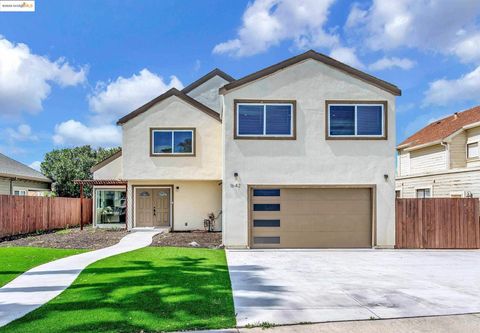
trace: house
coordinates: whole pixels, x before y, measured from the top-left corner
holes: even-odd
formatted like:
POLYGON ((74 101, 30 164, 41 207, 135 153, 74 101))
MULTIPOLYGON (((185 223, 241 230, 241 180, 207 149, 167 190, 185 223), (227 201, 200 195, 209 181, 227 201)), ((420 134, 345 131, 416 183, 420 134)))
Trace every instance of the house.
POLYGON ((16 195, 41 196, 50 191, 52 181, 41 173, 23 164, 0 153, 0 194, 9 195, 16 195))
POLYGON ((314 51, 309 51, 236 80, 217 69, 182 90, 171 89, 118 121, 123 133, 122 151, 93 167, 95 206, 95 224, 99 226, 127 224, 128 228, 165 226, 177 231, 203 229, 208 213, 218 216, 216 227, 222 230, 224 245, 233 248, 288 248, 393 247, 395 240, 394 204, 395 144, 395 97, 402 93, 397 87, 314 51))
POLYGON ((480 130, 480 105, 433 122, 403 141, 397 148, 398 153, 396 187, 396 196, 403 198, 454 197, 480 197, 480 163, 479 152, 480 130))

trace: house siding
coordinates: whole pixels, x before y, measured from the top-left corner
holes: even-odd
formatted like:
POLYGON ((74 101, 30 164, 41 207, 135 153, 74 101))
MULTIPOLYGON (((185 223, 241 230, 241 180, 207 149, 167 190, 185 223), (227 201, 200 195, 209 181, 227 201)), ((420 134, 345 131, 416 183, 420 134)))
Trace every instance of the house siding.
POLYGON ((447 166, 447 155, 445 147, 440 144, 416 150, 410 152, 410 175, 419 174, 427 172, 431 172, 443 170, 446 170, 447 166))
POLYGON ((454 169, 455 168, 463 168, 467 166, 466 155, 466 144, 467 136, 465 132, 462 132, 451 139, 453 140, 449 143, 450 157, 450 168, 454 169))
POLYGON ((224 97, 224 179, 223 183, 224 241, 225 245, 231 247, 246 247, 248 243, 248 185, 264 184, 287 185, 336 185, 367 184, 376 186, 376 226, 375 237, 377 246, 393 246, 395 242, 394 202, 395 192, 394 176, 395 172, 395 96, 387 92, 314 60, 306 60, 251 83, 229 91, 224 97), (297 135, 296 140, 234 140, 234 99, 279 100, 295 100, 297 109, 296 123, 297 135), (325 140, 325 100, 371 100, 388 102, 388 140, 325 140), (240 187, 230 187, 235 181, 234 175, 236 171, 239 176, 240 187), (386 181, 384 174, 389 176, 386 181))
POLYGON ((215 111, 219 113, 221 112, 221 104, 219 94, 218 92, 221 87, 230 82, 219 76, 215 76, 206 82, 187 93, 187 95, 191 97, 215 111))
POLYGON ((221 133, 221 123, 217 120, 187 103, 177 97, 173 96, 156 104, 149 110, 128 121, 123 126, 122 160, 123 166, 123 178, 130 180, 168 179, 175 180, 220 180, 222 176, 221 133), (195 156, 177 156, 173 157, 161 156, 150 156, 150 128, 192 128, 196 128, 195 156))
POLYGON ((398 154, 398 165, 399 169, 398 174, 401 175, 409 175, 410 173, 410 152, 402 151, 401 150, 398 154))
POLYGON ((0 194, 9 195, 11 190, 10 186, 10 179, 6 178, 4 178, 0 177, 0 194))
POLYGON ((470 192, 473 197, 480 198, 480 168, 473 168, 471 169, 463 169, 436 174, 414 177, 397 178, 396 183, 397 189, 401 189, 402 198, 416 198, 416 188, 431 188, 432 197, 450 197, 452 192, 462 192, 466 194, 470 192))
POLYGON ((94 172, 93 173, 93 179, 123 179, 123 164, 122 162, 123 156, 119 156, 119 157, 110 162, 94 172))

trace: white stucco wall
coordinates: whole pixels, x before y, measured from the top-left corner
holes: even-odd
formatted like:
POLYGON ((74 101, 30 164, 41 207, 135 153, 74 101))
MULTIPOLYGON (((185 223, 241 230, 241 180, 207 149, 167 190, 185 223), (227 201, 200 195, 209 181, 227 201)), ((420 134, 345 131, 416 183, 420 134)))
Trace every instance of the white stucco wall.
POLYGON ((255 184, 370 184, 376 185, 376 246, 393 246, 395 241, 395 210, 394 206, 395 188, 395 96, 387 92, 314 60, 307 60, 249 84, 228 92, 224 98, 224 180, 223 184, 224 244, 231 247, 245 247, 248 243, 248 203, 247 186, 255 184), (233 140, 233 131, 234 99, 297 100, 297 140, 233 140), (388 140, 325 140, 325 100, 388 100, 388 140), (234 171, 239 173, 241 188, 231 188, 230 184, 234 182, 234 171), (389 176, 388 180, 383 179, 385 174, 389 176))
POLYGON ((186 180, 221 180, 221 123, 217 120, 187 103, 177 97, 173 96, 155 105, 151 109, 123 124, 123 178, 130 180, 155 179, 186 180), (163 127, 173 128, 192 127, 196 128, 196 147, 195 156, 169 157, 150 156, 150 128, 163 127))
POLYGON ((97 170, 93 173, 93 179, 123 179, 123 167, 122 159, 123 161, 123 156, 119 156, 119 157, 97 170))
MULTIPOLYGON (((158 180, 146 180, 142 181, 128 181, 127 208, 127 223, 130 230, 134 224, 134 211, 132 208, 134 204, 133 195, 134 195, 133 186, 150 186, 173 185, 173 222, 175 231, 192 230, 204 230, 203 220, 207 218, 209 213, 213 212, 217 216, 222 207, 221 202, 222 198, 220 181, 180 181, 158 180)), ((221 230, 222 224, 222 215, 216 222, 216 230, 221 230)))
POLYGON ((219 88, 230 82, 217 75, 205 82, 201 85, 190 91, 187 95, 193 98, 217 112, 220 113, 221 105, 218 90, 219 92, 219 88))

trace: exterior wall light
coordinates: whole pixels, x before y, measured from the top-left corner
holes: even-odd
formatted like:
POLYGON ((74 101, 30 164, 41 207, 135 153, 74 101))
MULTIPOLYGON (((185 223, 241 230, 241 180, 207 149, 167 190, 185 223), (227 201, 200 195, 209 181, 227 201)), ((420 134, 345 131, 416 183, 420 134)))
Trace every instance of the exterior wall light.
POLYGON ((230 184, 231 188, 240 188, 241 185, 240 184, 238 172, 235 172, 234 175, 235 180, 233 184, 230 184))

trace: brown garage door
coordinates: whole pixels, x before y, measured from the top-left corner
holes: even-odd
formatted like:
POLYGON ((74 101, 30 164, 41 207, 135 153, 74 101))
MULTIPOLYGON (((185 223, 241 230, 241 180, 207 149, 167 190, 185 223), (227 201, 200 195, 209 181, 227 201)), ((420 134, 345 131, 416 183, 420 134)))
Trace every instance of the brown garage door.
POLYGON ((372 246, 372 189, 368 188, 265 188, 252 188, 250 194, 251 218, 250 225, 251 247, 258 248, 355 248, 372 246))

